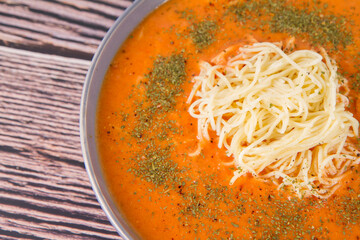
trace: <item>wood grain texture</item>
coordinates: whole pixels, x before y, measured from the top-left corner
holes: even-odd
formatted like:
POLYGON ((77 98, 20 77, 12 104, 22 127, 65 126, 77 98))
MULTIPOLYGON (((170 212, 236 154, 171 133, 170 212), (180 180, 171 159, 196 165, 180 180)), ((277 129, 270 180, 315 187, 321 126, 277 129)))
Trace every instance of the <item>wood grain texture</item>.
POLYGON ((90 60, 97 48, 103 37, 114 22, 133 1, 129 0, 42 0, 0 0, 0 45, 40 52, 90 60))
POLYGON ((111 25, 133 1, 129 0, 0 0, 0 239, 121 239, 110 224, 95 197, 85 170, 81 153, 79 134, 79 108, 83 82, 92 57, 102 39, 111 25))
POLYGON ((90 62, 87 61, 35 53, 0 46, 0 239, 120 239, 101 209, 94 195, 84 167, 79 138, 79 108, 83 82, 90 62))

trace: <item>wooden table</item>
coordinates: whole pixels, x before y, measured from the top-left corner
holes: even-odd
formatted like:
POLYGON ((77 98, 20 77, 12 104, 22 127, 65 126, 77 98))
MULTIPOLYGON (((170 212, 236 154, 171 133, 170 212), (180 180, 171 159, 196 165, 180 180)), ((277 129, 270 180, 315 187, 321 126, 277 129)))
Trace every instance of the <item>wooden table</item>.
POLYGON ((133 2, 129 0, 0 0, 0 212, 0 239, 120 239, 97 202, 84 167, 79 135, 79 110, 82 88, 90 61, 105 33, 115 20, 133 2))

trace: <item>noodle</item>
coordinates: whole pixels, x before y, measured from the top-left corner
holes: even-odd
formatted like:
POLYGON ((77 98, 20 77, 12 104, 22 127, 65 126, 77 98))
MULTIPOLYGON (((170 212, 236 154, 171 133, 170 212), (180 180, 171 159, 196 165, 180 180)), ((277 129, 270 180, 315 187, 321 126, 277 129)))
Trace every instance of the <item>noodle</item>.
POLYGON ((231 185, 240 176, 250 173, 259 178, 272 180, 281 187, 289 185, 299 197, 315 196, 325 198, 331 196, 338 187, 348 168, 360 162, 359 153, 347 139, 358 136, 359 123, 345 108, 348 104, 347 97, 339 93, 340 79, 335 62, 330 59, 323 49, 321 54, 308 50, 298 50, 287 55, 281 48, 271 43, 254 43, 253 45, 240 48, 237 56, 227 59, 224 64, 219 65, 202 62, 200 75, 194 78, 195 84, 188 100, 190 116, 198 119, 198 134, 200 139, 210 139, 209 129, 215 131, 219 137, 218 148, 225 147, 229 156, 233 156, 233 163, 237 168, 231 181, 231 185))

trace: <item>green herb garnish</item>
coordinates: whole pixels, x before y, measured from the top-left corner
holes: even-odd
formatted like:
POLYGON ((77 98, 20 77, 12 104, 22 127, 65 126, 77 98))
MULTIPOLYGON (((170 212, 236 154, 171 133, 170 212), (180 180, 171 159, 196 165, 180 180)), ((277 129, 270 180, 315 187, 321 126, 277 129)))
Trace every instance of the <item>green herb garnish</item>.
POLYGON ((178 172, 177 164, 171 160, 171 153, 172 149, 170 144, 164 147, 158 146, 152 141, 144 150, 138 153, 135 159, 137 164, 137 167, 130 170, 136 175, 144 179, 149 182, 151 182, 157 186, 159 186, 172 179, 175 179, 178 172))
POLYGON ((175 109, 176 97, 183 91, 181 87, 186 78, 185 65, 186 60, 182 54, 173 54, 167 57, 159 56, 155 60, 152 68, 146 76, 147 81, 142 83, 145 89, 145 97, 141 102, 137 102, 137 107, 135 113, 135 117, 136 125, 130 135, 135 138, 137 143, 142 146, 147 143, 143 149, 137 152, 132 159, 135 164, 129 169, 136 175, 149 182, 151 182, 157 187, 163 185, 170 180, 175 180, 179 170, 176 163, 171 159, 171 153, 173 150, 173 144, 169 138, 169 134, 179 133, 174 121, 165 121, 167 113, 175 109))
POLYGON ((251 1, 240 2, 229 7, 228 11, 234 14, 239 22, 250 24, 251 28, 259 28, 264 30, 264 26, 268 25, 271 31, 275 33, 287 33, 293 36, 307 36, 312 43, 316 45, 323 45, 330 44, 337 50, 340 46, 344 48, 353 43, 352 33, 348 25, 348 21, 344 16, 326 15, 321 11, 325 9, 325 6, 318 5, 312 9, 303 8, 301 9, 284 0, 277 1, 267 0, 249 0, 251 1), (247 21, 251 19, 251 23, 247 21))
POLYGON ((213 43, 216 39, 215 38, 215 34, 218 28, 218 25, 213 21, 205 20, 200 22, 192 24, 190 27, 190 36, 195 45, 198 49, 203 49, 207 47, 213 43))
POLYGON ((185 71, 185 59, 183 55, 179 54, 174 54, 168 57, 159 56, 154 62, 153 68, 150 71, 146 76, 148 80, 145 85, 146 92, 145 95, 145 99, 141 102, 137 103, 137 108, 136 112, 137 120, 137 124, 133 131, 132 136, 138 138, 142 138, 145 132, 149 130, 153 126, 154 116, 160 114, 166 113, 174 109, 176 98, 183 90, 180 85, 185 81, 186 72, 185 71))

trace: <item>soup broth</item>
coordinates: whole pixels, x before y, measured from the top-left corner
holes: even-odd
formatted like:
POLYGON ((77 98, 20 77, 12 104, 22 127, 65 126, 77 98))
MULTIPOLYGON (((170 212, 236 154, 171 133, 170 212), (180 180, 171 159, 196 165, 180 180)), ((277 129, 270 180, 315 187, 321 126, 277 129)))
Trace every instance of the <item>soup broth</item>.
POLYGON ((109 188, 116 203, 137 232, 145 239, 360 239, 360 180, 358 167, 352 167, 341 181, 339 189, 328 199, 319 199, 315 197, 300 198, 286 188, 280 188, 270 181, 261 181, 248 174, 239 178, 233 185, 229 184, 235 170, 233 166, 225 164, 233 160, 224 149, 217 146, 218 135, 210 131, 210 141, 199 142, 197 120, 189 116, 187 100, 193 86, 192 78, 200 73, 199 61, 210 61, 222 51, 236 44, 244 45, 256 42, 287 42, 293 37, 295 41, 294 49, 318 49, 321 45, 338 64, 340 73, 349 80, 349 110, 360 121, 360 103, 358 97, 360 76, 359 72, 360 56, 359 49, 360 1, 341 1, 329 0, 321 2, 311 1, 253 1, 203 0, 192 1, 170 0, 151 13, 133 32, 119 50, 112 62, 105 77, 98 106, 97 129, 97 139, 100 158, 109 188))

